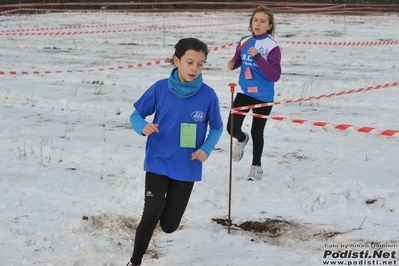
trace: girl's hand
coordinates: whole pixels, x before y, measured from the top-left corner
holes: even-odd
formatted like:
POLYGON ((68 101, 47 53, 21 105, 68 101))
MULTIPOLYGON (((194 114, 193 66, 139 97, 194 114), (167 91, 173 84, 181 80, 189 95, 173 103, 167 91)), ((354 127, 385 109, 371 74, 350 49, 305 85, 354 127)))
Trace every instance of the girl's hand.
POLYGON ((249 48, 248 52, 253 58, 257 53, 258 55, 258 50, 254 47, 250 47, 252 48, 249 48))
POLYGON ((235 65, 235 61, 234 60, 230 60, 230 62, 229 60, 227 66, 229 70, 233 70, 235 65))
POLYGON ((158 124, 154 124, 151 122, 149 123, 143 128, 142 133, 143 135, 148 136, 155 132, 159 132, 158 126, 159 126, 158 124))
POLYGON ((196 159, 202 162, 206 161, 208 158, 206 154, 203 150, 199 149, 198 150, 193 153, 192 152, 192 156, 191 160, 195 160, 196 159))

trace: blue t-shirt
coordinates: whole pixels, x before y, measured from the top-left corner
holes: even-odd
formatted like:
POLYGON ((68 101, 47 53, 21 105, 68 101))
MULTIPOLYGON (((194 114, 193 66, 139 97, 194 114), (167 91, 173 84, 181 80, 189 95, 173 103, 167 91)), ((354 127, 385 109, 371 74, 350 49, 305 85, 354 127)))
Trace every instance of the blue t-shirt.
POLYGON ((197 94, 185 99, 181 99, 175 96, 168 88, 168 79, 161 79, 154 84, 133 104, 136 111, 144 118, 154 114, 153 124, 159 124, 159 133, 154 133, 148 136, 146 147, 146 155, 144 163, 144 170, 150 172, 168 176, 170 178, 182 181, 200 181, 202 176, 202 163, 198 160, 191 160, 191 154, 200 148, 204 143, 209 125, 210 129, 223 129, 223 122, 221 117, 218 97, 213 89, 203 82, 197 94), (196 141, 195 148, 186 148, 180 147, 181 123, 187 123, 196 124, 196 141))

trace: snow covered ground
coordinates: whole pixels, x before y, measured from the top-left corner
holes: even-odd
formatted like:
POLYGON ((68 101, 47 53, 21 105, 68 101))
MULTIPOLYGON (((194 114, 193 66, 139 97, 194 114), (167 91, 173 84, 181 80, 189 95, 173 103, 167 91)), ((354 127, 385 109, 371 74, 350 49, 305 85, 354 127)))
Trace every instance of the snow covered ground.
MULTIPOLYGON (((216 149, 204 166, 203 181, 196 184, 188 207, 178 231, 168 235, 157 229, 142 265, 205 265, 220 266, 257 265, 355 265, 398 265, 399 238, 399 132, 398 53, 397 16, 345 16, 276 14, 277 30, 276 38, 283 50, 283 76, 276 86, 276 105, 266 127, 263 166, 266 176, 259 182, 246 181, 251 161, 252 142, 247 145, 243 160, 233 164, 231 174, 229 157, 230 137, 225 131, 216 149), (228 216, 230 175, 232 180, 231 224, 230 233, 226 225, 228 216)), ((214 13, 136 14, 112 13, 50 13, 34 15, 1 15, 0 23, 0 265, 125 265, 131 254, 135 228, 141 216, 144 193, 144 173, 142 169, 146 139, 137 135, 131 128, 129 120, 133 102, 156 80, 167 77, 172 69, 163 59, 172 56, 174 44, 182 37, 197 37, 207 43, 211 49, 203 75, 204 81, 218 92, 225 123, 229 114, 231 95, 228 84, 237 81, 238 71, 229 72, 225 64, 233 55, 236 42, 247 33, 249 14, 214 13)), ((249 132, 251 116, 244 122, 244 128, 249 132)))

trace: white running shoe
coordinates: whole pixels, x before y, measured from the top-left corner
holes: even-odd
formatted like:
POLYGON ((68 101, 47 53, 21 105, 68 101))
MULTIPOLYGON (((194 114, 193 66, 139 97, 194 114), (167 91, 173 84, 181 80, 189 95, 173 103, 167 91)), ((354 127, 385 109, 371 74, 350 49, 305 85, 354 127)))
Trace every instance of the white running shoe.
POLYGON ((138 265, 132 264, 131 262, 127 262, 129 263, 125 266, 140 266, 138 265))
POLYGON ((249 174, 247 179, 250 181, 254 181, 256 180, 258 181, 262 179, 263 173, 262 167, 260 166, 251 165, 250 173, 249 174))
POLYGON ((248 134, 244 132, 244 133, 246 137, 244 141, 242 142, 237 142, 234 148, 233 147, 232 156, 232 160, 235 162, 237 162, 241 160, 244 154, 244 150, 245 146, 248 142, 249 138, 249 136, 248 134))

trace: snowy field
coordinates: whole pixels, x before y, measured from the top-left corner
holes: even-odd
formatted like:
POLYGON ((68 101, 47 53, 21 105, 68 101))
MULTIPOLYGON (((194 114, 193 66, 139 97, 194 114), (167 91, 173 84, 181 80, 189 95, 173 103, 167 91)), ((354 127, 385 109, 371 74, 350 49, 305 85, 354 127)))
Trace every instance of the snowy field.
MULTIPOLYGON (((245 180, 251 163, 252 142, 247 145, 243 160, 233 165, 231 174, 229 156, 230 138, 226 131, 204 167, 203 181, 196 184, 188 207, 178 231, 168 235, 157 229, 142 265, 280 266, 295 265, 397 265, 399 248, 399 102, 398 16, 360 16, 298 15, 276 14, 277 29, 276 38, 283 50, 282 78, 276 84, 276 103, 265 131, 265 147, 262 161, 265 175, 259 183, 245 180), (228 217, 230 173, 232 178, 231 225, 230 234, 225 222, 228 217)), ((34 15, 1 15, 0 22, 0 266, 49 265, 85 266, 92 265, 125 266, 131 255, 135 228, 141 216, 144 194, 144 177, 143 166, 145 140, 131 129, 129 118, 134 101, 156 80, 168 77, 172 67, 163 60, 173 55, 175 42, 184 37, 196 37, 206 42, 211 50, 203 74, 204 81, 215 89, 219 97, 225 124, 229 115, 231 95, 228 84, 237 81, 238 70, 228 72, 226 63, 234 54, 236 42, 247 33, 249 14, 215 13, 137 14, 112 13, 51 13, 34 15)), ((249 133, 251 117, 247 116, 243 128, 249 133)))

